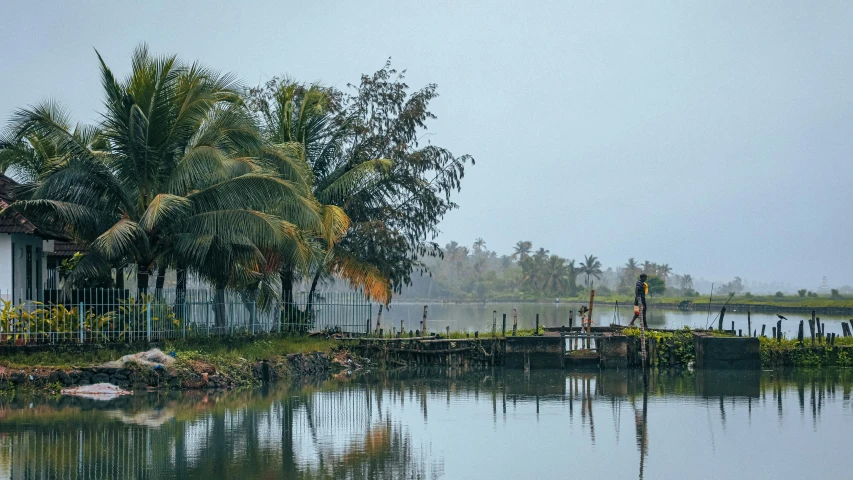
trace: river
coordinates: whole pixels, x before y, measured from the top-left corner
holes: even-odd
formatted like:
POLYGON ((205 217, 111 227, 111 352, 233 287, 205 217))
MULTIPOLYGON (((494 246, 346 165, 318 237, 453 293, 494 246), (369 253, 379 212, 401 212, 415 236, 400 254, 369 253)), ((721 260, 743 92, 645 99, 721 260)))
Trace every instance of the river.
MULTIPOLYGON (((452 331, 491 332, 493 312, 497 312, 497 330, 502 329, 502 315, 507 314, 507 329, 511 330, 513 308, 517 311, 519 328, 534 328, 537 313, 542 326, 569 326, 569 312, 574 311, 575 319, 581 304, 533 303, 505 303, 467 304, 439 303, 428 305, 428 321, 427 326, 430 331, 444 331, 449 326, 452 331)), ((658 308, 651 303, 646 317, 651 328, 677 329, 686 326, 693 328, 718 327, 719 310, 709 311, 686 311, 658 308)), ((420 329, 424 304, 402 303, 393 303, 390 309, 383 313, 382 322, 386 329, 399 328, 402 319, 406 330, 420 329)), ((633 306, 619 307, 598 305, 593 310, 594 325, 605 326, 613 323, 625 325, 632 319, 633 306)), ((760 334, 762 325, 766 325, 766 335, 770 336, 779 319, 773 313, 751 313, 751 328, 760 334)), ((734 321, 736 330, 740 329, 747 336, 747 311, 729 309, 724 316, 724 329, 730 329, 734 321)), ((806 319, 802 314, 782 313, 788 320, 782 320, 782 331, 789 338, 796 338, 799 320, 806 319)), ((848 317, 833 315, 820 315, 821 321, 826 323, 826 332, 842 334, 841 321, 847 321, 848 317)), ((807 322, 804 326, 806 337, 809 333, 807 322)))
POLYGON ((161 478, 185 479, 372 478, 644 478, 655 479, 710 478, 846 478, 850 471, 846 459, 853 422, 853 371, 653 373, 645 381, 638 372, 578 372, 489 369, 466 371, 428 370, 366 374, 357 378, 296 386, 282 384, 250 391, 146 393, 102 403, 70 398, 39 400, 0 398, 0 479, 66 479, 161 478))

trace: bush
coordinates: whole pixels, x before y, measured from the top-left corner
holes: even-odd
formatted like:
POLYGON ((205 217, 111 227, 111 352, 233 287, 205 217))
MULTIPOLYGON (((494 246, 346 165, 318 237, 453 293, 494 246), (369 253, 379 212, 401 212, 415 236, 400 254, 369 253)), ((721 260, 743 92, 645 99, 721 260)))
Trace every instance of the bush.
POLYGON ((779 291, 778 290, 775 294, 775 297, 778 298, 783 298, 785 296, 783 292, 779 291))
POLYGON ((838 289, 832 289, 831 292, 831 298, 841 298, 841 296, 838 289))
POLYGON ((750 292, 746 292, 744 295, 745 298, 749 299, 753 298, 753 296, 750 292))
POLYGON ((797 292, 799 296, 800 297, 804 297, 806 296, 807 290, 805 289, 801 289, 797 292))

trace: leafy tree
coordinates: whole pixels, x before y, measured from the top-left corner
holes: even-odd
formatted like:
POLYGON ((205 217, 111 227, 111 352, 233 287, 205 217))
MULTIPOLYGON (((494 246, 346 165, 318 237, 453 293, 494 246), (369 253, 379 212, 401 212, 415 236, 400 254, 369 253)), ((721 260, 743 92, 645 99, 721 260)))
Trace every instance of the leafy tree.
POLYGON ((647 283, 649 287, 649 294, 654 296, 664 294, 666 290, 666 285, 665 281, 661 278, 655 275, 650 275, 647 279, 647 283))
POLYGON ((785 296, 783 292, 779 291, 778 290, 775 294, 775 297, 778 298, 783 298, 785 296))
POLYGON ((840 298, 841 298, 841 296, 838 289, 831 289, 831 298, 835 299, 840 298))

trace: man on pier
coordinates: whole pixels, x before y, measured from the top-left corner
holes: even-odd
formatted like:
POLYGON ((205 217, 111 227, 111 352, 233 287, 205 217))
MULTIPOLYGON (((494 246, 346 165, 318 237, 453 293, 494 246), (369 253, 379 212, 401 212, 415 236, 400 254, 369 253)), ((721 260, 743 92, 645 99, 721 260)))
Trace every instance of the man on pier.
POLYGON ((647 275, 644 273, 640 275, 635 287, 635 299, 634 306, 635 304, 634 315, 629 325, 629 326, 633 326, 634 323, 641 314, 642 316, 643 327, 647 329, 648 327, 646 320, 646 296, 648 292, 648 284, 646 283, 647 275))

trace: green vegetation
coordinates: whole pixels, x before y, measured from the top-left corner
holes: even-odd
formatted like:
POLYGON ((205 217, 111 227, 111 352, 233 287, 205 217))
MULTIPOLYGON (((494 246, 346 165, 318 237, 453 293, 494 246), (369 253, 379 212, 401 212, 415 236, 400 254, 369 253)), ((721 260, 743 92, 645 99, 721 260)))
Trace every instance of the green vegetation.
MULTIPOLYGON (((261 360, 281 358, 289 354, 319 352, 330 353, 339 345, 336 341, 319 337, 270 335, 266 337, 215 337, 190 341, 168 341, 163 344, 162 349, 166 352, 175 351, 178 361, 202 359, 220 369, 227 369, 234 365, 261 360)), ((61 368, 84 367, 101 364, 148 348, 144 345, 130 345, 126 347, 100 348, 78 348, 70 345, 57 347, 53 350, 28 353, 12 353, 3 357, 0 363, 3 367, 16 368, 45 367, 61 368)))
POLYGON ((435 117, 428 105, 438 95, 434 84, 411 92, 402 75, 387 64, 346 91, 276 78, 246 94, 234 75, 217 73, 196 62, 185 62, 175 56, 154 56, 143 45, 133 53, 131 74, 119 80, 99 55, 104 109, 96 126, 79 125, 57 104, 49 101, 17 111, 0 139, 0 172, 7 171, 20 182, 10 209, 73 240, 86 252, 63 264, 63 286, 125 288, 125 277, 130 274, 140 295, 148 292, 150 276, 155 276, 155 293, 164 289, 167 271, 175 273, 175 312, 181 312, 190 273, 213 287, 215 325, 225 326, 225 291, 236 291, 264 309, 281 300, 287 316, 304 316, 293 303, 293 285, 304 280, 312 285, 308 304, 318 284, 338 277, 377 301, 386 302, 410 280, 411 271, 424 267, 419 258, 441 253, 432 240, 442 217, 456 206, 450 195, 459 190, 469 156, 457 156, 437 145, 418 146, 429 120, 435 117))

